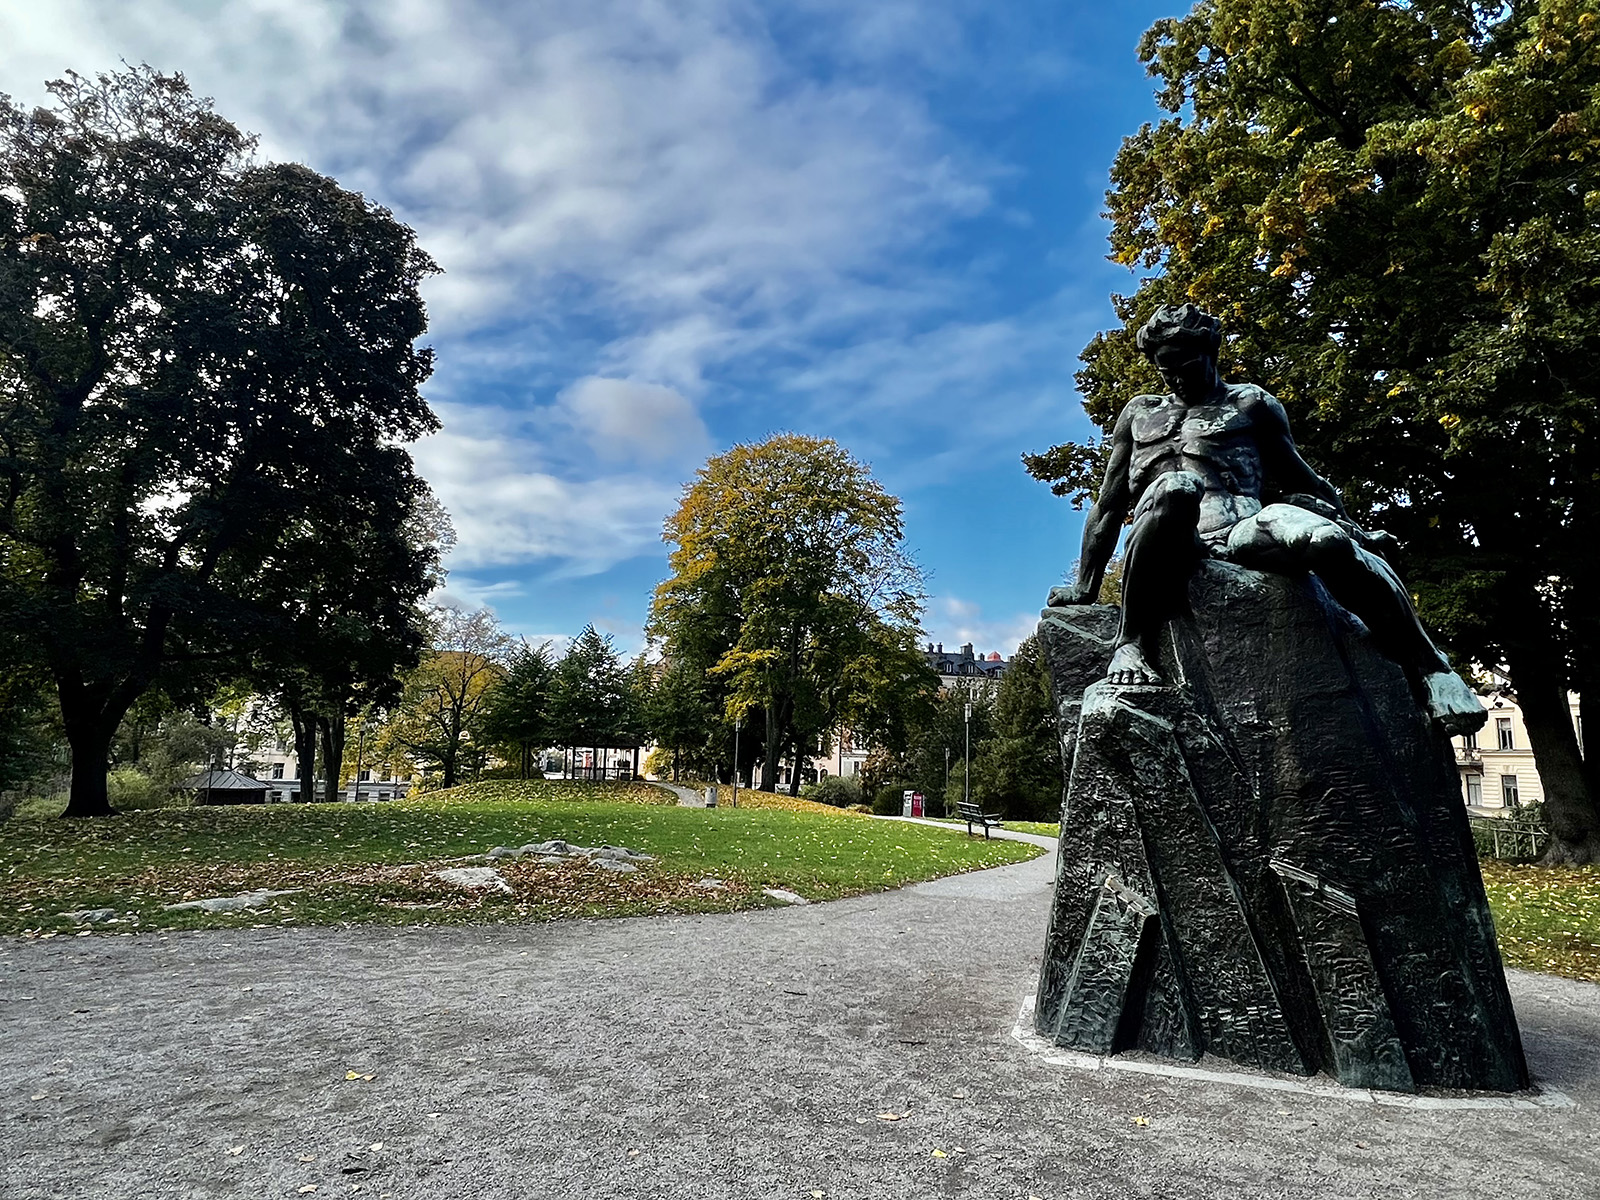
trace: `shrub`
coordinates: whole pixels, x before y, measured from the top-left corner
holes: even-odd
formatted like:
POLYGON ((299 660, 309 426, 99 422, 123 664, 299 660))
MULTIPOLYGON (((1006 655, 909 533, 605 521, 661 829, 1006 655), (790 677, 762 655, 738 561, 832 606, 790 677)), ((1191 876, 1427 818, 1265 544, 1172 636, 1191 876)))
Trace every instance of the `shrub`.
POLYGON ((906 788, 902 782, 892 782, 884 785, 878 789, 873 798, 872 811, 879 815, 901 815, 903 808, 903 794, 906 788))
POLYGON ((830 776, 802 789, 802 795, 805 799, 842 808, 858 804, 862 801, 861 789, 858 782, 852 778, 837 776, 830 776))
POLYGON ((186 800, 173 795, 172 791, 158 780, 133 767, 119 767, 110 771, 107 778, 108 799, 113 807, 122 810, 150 809, 173 806, 186 806, 186 800))

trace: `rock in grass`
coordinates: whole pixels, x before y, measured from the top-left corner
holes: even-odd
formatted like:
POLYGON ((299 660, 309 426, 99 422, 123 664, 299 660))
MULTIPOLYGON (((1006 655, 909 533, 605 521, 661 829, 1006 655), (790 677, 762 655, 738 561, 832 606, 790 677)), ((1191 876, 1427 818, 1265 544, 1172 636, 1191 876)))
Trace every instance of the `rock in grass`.
POLYGON ((573 847, 561 839, 553 839, 541 843, 524 845, 521 849, 525 853, 547 856, 563 857, 575 852, 573 847))
POLYGON ((511 893, 513 889, 494 867, 482 866, 480 867, 448 868, 432 871, 433 876, 452 885, 469 889, 490 889, 511 893))
POLYGON ((805 898, 789 890, 776 888, 763 889, 764 895, 791 905, 805 905, 809 903, 805 898))
POLYGON ((640 868, 629 862, 613 859, 595 859, 593 864, 602 869, 618 873, 636 873, 640 868))
POLYGON ((102 923, 115 920, 118 916, 117 910, 110 908, 95 908, 90 909, 67 911, 57 915, 73 920, 78 925, 102 923))
POLYGON ((587 850, 575 848, 578 852, 586 854, 592 859, 601 860, 609 860, 621 862, 638 862, 653 861, 653 856, 632 851, 625 847, 615 847, 607 845, 587 850))
POLYGON ((725 883, 720 879, 709 877, 705 877, 696 882, 695 887, 709 891, 722 890, 726 887, 725 883))
POLYGON ((164 911, 195 910, 214 912, 227 912, 258 908, 273 898, 297 893, 304 889, 271 890, 267 889, 258 889, 232 896, 214 897, 172 904, 164 906, 164 911))

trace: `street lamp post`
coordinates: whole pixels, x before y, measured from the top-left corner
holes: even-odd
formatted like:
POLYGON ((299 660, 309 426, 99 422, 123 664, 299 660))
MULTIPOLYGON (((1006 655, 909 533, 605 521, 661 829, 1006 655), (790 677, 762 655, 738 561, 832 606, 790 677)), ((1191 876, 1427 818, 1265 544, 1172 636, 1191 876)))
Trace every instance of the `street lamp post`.
POLYGON ((964 803, 970 804, 970 723, 972 712, 972 704, 968 701, 964 706, 964 722, 965 736, 964 759, 964 787, 963 791, 964 803))
POLYGON ((732 807, 737 807, 739 784, 739 739, 744 717, 740 716, 735 720, 735 751, 733 765, 733 784, 732 807))

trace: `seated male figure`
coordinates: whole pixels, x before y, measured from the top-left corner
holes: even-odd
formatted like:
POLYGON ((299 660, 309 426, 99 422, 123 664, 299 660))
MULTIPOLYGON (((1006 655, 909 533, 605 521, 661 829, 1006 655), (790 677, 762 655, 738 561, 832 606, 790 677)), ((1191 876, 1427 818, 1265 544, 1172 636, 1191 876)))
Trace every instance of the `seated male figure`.
POLYGON ((1292 440, 1285 411, 1276 399, 1256 385, 1223 383, 1217 371, 1220 323, 1191 304, 1160 308, 1137 333, 1137 345, 1154 363, 1171 393, 1137 396, 1123 409, 1114 428, 1104 482, 1086 521, 1076 582, 1051 590, 1049 605, 1092 604, 1129 511, 1134 515, 1124 554, 1121 624, 1107 679, 1121 684, 1160 684, 1154 664, 1160 628, 1182 608, 1188 580, 1201 559, 1207 556, 1277 573, 1314 572, 1337 601, 1365 623, 1382 653, 1421 679, 1430 713, 1451 733, 1472 731, 1484 723, 1484 709, 1424 631, 1403 585, 1380 552, 1387 535, 1367 533, 1351 522, 1336 490, 1304 461, 1292 440))

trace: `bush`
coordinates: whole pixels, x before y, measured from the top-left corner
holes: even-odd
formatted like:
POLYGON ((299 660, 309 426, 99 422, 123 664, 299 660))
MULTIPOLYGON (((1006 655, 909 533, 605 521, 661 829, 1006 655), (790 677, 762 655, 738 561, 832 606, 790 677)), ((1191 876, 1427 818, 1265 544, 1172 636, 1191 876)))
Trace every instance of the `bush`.
POLYGON ((873 799, 872 810, 876 815, 897 816, 903 813, 903 794, 907 786, 900 781, 886 784, 879 788, 873 799))
POLYGON ((862 798, 859 784, 856 779, 838 776, 829 776, 816 783, 803 788, 801 794, 806 799, 816 802, 843 808, 859 804, 862 798))
POLYGON ((181 797, 175 797, 171 789, 151 776, 133 767, 118 767, 110 771, 107 778, 107 791, 110 804, 118 810, 135 810, 187 806, 187 801, 181 797))

